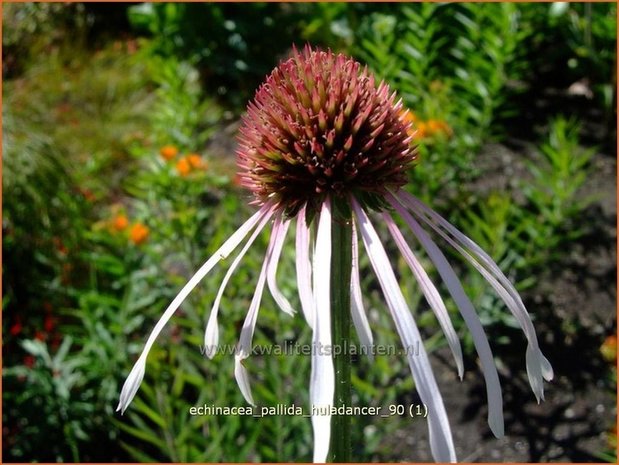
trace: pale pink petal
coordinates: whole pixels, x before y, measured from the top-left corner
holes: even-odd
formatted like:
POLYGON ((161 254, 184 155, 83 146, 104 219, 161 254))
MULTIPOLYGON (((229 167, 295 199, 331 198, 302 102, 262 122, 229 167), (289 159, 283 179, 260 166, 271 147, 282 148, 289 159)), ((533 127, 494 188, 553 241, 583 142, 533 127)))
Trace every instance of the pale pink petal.
POLYGON ((501 438, 504 434, 504 427, 502 397, 501 388, 491 349, 480 321, 457 276, 442 252, 430 237, 412 216, 399 202, 394 196, 389 194, 386 198, 402 217, 411 229, 436 267, 473 337, 473 341, 480 359, 483 374, 485 379, 488 403, 488 423, 494 435, 501 438))
MULTIPOLYGON (((310 389, 310 397, 311 407, 330 409, 333 404, 335 384, 334 368, 330 350, 332 342, 331 335, 330 282, 331 258, 331 211, 329 198, 322 204, 317 234, 313 278, 314 276, 314 291, 316 306, 314 317, 312 344, 310 389)), ((314 447, 313 462, 318 463, 326 463, 329 447, 331 434, 331 415, 328 411, 326 415, 312 415, 312 423, 314 435, 314 447)))
POLYGON ((148 354, 154 342, 164 327, 188 295, 218 262, 226 258, 239 244, 255 226, 272 208, 272 202, 266 204, 248 220, 203 264, 195 274, 185 285, 166 309, 149 336, 140 357, 136 362, 122 388, 118 408, 122 414, 134 397, 144 376, 145 365, 148 354))
POLYGON ((401 201, 406 205, 465 257, 487 280, 504 301, 524 332, 530 346, 527 351, 527 371, 532 389, 538 400, 543 399, 543 378, 552 379, 553 374, 551 365, 541 352, 531 319, 518 292, 499 267, 483 249, 438 214, 410 194, 402 192, 400 196, 401 201))
POLYGON ((296 265, 297 281, 299 296, 303 313, 309 326, 313 329, 314 311, 314 300, 312 288, 312 281, 311 264, 309 256, 310 240, 310 232, 306 222, 306 208, 304 205, 297 215, 296 244, 296 265))
POLYGON ((388 258, 377 234, 365 213, 356 200, 351 199, 352 204, 358 223, 365 247, 382 289, 384 296, 393 318, 407 354, 409 363, 421 400, 428 408, 428 420, 430 444, 434 459, 439 462, 455 462, 456 458, 452 435, 444 404, 433 374, 427 354, 422 343, 418 355, 411 350, 421 340, 421 336, 403 296, 388 258))
POLYGON ((440 325, 444 332, 456 363, 459 377, 462 379, 464 370, 462 352, 459 340, 444 303, 439 293, 421 264, 415 256, 395 223, 389 214, 384 212, 382 216, 398 247, 418 282, 425 297, 437 318, 440 325))
POLYGON ((252 300, 242 328, 235 356, 235 368, 234 372, 237 383, 242 394, 247 402, 252 405, 255 405, 251 391, 248 373, 242 362, 252 353, 252 342, 256 324, 259 309, 266 280, 267 270, 272 256, 273 250, 278 238, 275 228, 272 232, 265 257, 256 286, 252 300))
POLYGON ((288 300, 286 298, 279 289, 276 282, 276 276, 278 264, 287 231, 290 224, 290 220, 282 220, 280 216, 276 221, 274 228, 274 233, 276 237, 276 241, 274 245, 271 258, 267 270, 267 285, 276 303, 282 311, 294 317, 295 312, 288 300))
POLYGON ((242 259, 257 237, 262 231, 267 223, 273 215, 274 207, 272 207, 262 218, 254 231, 244 246, 230 266, 221 283, 208 320, 204 337, 204 341, 205 355, 212 359, 216 352, 219 341, 219 335, 217 319, 220 303, 225 289, 232 275, 242 259))
POLYGON ((373 346, 373 337, 364 307, 361 289, 359 269, 358 250, 358 240, 356 226, 353 220, 352 235, 352 259, 351 282, 351 307, 352 319, 362 347, 365 351, 370 361, 374 361, 373 346))

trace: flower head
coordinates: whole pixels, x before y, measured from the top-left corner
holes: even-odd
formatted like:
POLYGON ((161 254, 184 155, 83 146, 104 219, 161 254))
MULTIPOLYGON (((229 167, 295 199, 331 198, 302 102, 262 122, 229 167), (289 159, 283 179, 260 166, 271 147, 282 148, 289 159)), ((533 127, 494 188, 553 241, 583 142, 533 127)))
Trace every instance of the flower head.
POLYGON ((192 167, 189 161, 186 157, 182 157, 184 158, 179 159, 176 164, 176 169, 180 176, 187 176, 191 171, 192 167))
POLYGON ((130 239, 134 244, 139 245, 146 241, 148 237, 150 232, 149 228, 140 222, 139 222, 134 224, 131 228, 129 232, 130 239))
POLYGON ((186 158, 191 168, 196 169, 205 169, 206 167, 206 163, 199 154, 193 153, 187 155, 186 158))
POLYGON ((121 231, 125 230, 128 226, 129 222, 127 216, 121 213, 121 214, 116 215, 113 219, 112 223, 113 229, 117 231, 121 231))
POLYGON ((178 153, 178 148, 172 145, 166 145, 162 147, 161 146, 160 152, 161 156, 166 160, 170 160, 176 157, 178 153))
MULTIPOLYGON (((498 438, 503 434, 502 393, 490 346, 479 319, 452 266, 426 230, 431 229, 476 268, 499 295, 518 322, 527 338, 526 365, 531 387, 538 401, 543 398, 543 379, 552 379, 552 368, 540 351, 532 322, 518 293, 496 264, 480 247, 421 201, 401 188, 416 157, 410 133, 413 116, 408 116, 385 83, 376 83, 372 75, 352 59, 307 47, 279 65, 258 90, 243 122, 239 139, 238 162, 241 184, 250 189, 259 208, 202 266, 174 298, 151 333, 122 390, 118 410, 124 411, 135 395, 144 376, 147 356, 159 333, 195 286, 221 261, 225 259, 248 237, 223 279, 211 309, 204 337, 206 355, 212 357, 219 340, 218 308, 229 279, 260 233, 272 224, 270 239, 249 309, 240 334, 234 373, 241 392, 249 404, 254 404, 249 376, 243 362, 248 358, 265 285, 282 311, 292 316, 296 310, 277 287, 277 266, 290 226, 295 222, 296 274, 301 311, 312 330, 312 347, 331 346, 330 294, 331 278, 331 225, 344 223, 352 230, 351 280, 341 284, 350 290, 352 320, 363 346, 373 345, 372 331, 364 310, 359 267, 359 243, 363 245, 384 296, 386 304, 404 346, 409 348, 422 338, 369 213, 376 210, 412 272, 441 327, 462 378, 464 367, 459 340, 441 295, 393 219, 400 216, 436 268, 473 337, 487 387, 489 427, 498 438), (334 217, 339 206, 345 205, 348 214, 344 219, 334 217)), ((447 413, 423 344, 418 352, 405 351, 422 402, 428 406, 429 441, 433 455, 437 461, 455 461, 456 456, 447 413)), ((311 359, 310 400, 313 406, 328 407, 334 404, 334 368, 331 354, 315 350, 311 359)), ((314 461, 324 463, 330 449, 330 415, 313 415, 314 461)))
POLYGON ((336 55, 329 51, 315 51, 307 47, 301 54, 295 50, 293 57, 278 66, 259 89, 247 112, 240 130, 238 162, 242 184, 251 190, 260 205, 273 198, 293 217, 304 204, 316 212, 328 196, 347 198, 350 194, 377 200, 389 189, 396 189, 407 183, 406 171, 416 156, 409 144, 409 122, 401 118, 402 103, 383 81, 377 85, 373 76, 357 62, 342 55, 336 55))
POLYGON ((191 153, 179 159, 176 164, 176 168, 180 176, 187 176, 192 172, 196 170, 205 170, 207 167, 207 163, 200 155, 195 153, 191 153))

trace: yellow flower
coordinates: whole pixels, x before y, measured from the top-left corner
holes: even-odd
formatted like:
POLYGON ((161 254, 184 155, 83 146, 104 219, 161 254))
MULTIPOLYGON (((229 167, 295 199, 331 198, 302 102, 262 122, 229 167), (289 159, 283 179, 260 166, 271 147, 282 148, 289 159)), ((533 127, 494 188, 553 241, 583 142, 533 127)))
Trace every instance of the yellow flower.
POLYGON ((131 228, 130 233, 130 239, 134 244, 138 245, 146 241, 149 235, 149 228, 141 223, 139 222, 134 224, 131 228))
POLYGON ((160 153, 163 158, 168 161, 174 158, 178 154, 178 150, 175 146, 171 145, 165 145, 167 146, 164 146, 160 149, 160 153))

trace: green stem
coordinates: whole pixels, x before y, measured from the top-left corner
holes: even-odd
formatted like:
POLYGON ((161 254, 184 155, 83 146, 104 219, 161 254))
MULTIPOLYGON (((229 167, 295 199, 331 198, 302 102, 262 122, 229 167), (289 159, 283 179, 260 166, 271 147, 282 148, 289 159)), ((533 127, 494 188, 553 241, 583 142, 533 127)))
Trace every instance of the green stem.
MULTIPOLYGON (((351 304, 350 287, 352 260, 352 222, 349 213, 344 217, 334 214, 332 225, 331 285, 331 313, 333 356, 335 375, 335 387, 334 404, 336 408, 342 406, 347 407, 351 405, 351 369, 350 350, 351 304)), ((331 442, 330 446, 331 462, 347 463, 351 461, 351 448, 350 431, 351 417, 344 415, 333 415, 332 419, 331 442)))

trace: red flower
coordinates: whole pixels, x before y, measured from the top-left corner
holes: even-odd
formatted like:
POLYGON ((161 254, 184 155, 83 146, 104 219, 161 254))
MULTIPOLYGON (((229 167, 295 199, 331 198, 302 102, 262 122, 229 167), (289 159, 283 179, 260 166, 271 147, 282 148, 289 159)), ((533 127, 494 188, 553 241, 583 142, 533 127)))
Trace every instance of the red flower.
POLYGON ((18 320, 12 325, 10 329, 10 333, 12 336, 16 336, 20 334, 23 328, 21 322, 18 320))
POLYGON ((50 315, 46 315, 44 321, 44 328, 46 332, 51 333, 53 330, 55 326, 55 319, 50 315))

